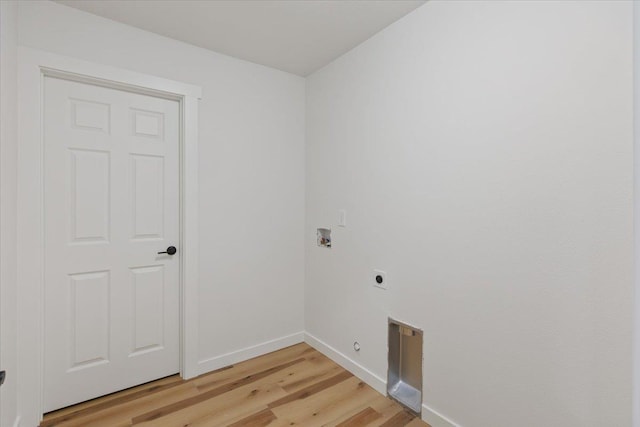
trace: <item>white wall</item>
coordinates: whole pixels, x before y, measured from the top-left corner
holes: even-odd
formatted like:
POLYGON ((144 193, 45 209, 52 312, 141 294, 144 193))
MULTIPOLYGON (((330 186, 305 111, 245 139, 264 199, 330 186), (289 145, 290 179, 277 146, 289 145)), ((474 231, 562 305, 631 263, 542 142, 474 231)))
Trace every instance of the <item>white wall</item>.
POLYGON ((16 235, 15 231, 17 219, 16 215, 17 163, 17 122, 16 118, 17 98, 17 62, 18 8, 16 1, 0 1, 0 177, 0 338, 0 368, 7 371, 6 383, 0 389, 0 426, 13 426, 17 413, 17 384, 16 335, 17 329, 16 306, 16 235))
POLYGON ((386 316, 394 317, 424 329, 424 415, 436 425, 448 425, 430 409, 465 427, 592 426, 629 426, 631 422, 632 228, 632 2, 551 2, 431 1, 307 79, 307 190, 305 319, 308 332, 381 378, 386 378, 386 316), (316 248, 315 228, 333 228, 333 249, 316 248), (389 291, 372 287, 374 267, 388 272, 389 291), (336 227, 340 208, 347 209, 347 228, 336 227), (351 347, 357 339, 363 348, 357 355, 351 347))
MULTIPOLYGON (((306 264, 306 330, 382 378, 386 372, 386 318, 390 315, 425 329, 425 405, 466 427, 589 426, 628 426, 631 412, 632 194, 631 4, 627 2, 430 2, 307 79, 306 232, 304 222, 305 166, 305 86, 302 78, 220 55, 48 2, 19 2, 19 44, 199 85, 205 90, 200 106, 201 330, 200 356, 205 370, 229 359, 226 354, 303 330, 303 268, 306 264), (331 226, 335 245, 330 251, 315 247, 315 227, 331 226), (370 286, 372 268, 387 270, 391 289, 382 291, 370 286), (348 228, 336 228, 337 209, 347 208, 348 228), (357 355, 351 348, 356 338, 363 347, 357 355)), ((15 221, 15 144, 4 145, 16 133, 13 117, 15 75, 15 54, 12 47, 14 7, 0 1, 2 20, 2 253, 2 364, 12 363, 5 337, 12 339, 11 282, 15 260, 6 257, 5 245, 16 246, 11 221, 15 221)), ((3 387, 2 427, 7 414, 9 383, 3 387)))
POLYGON ((640 211, 640 192, 636 189, 640 188, 640 4, 634 0, 633 11, 634 16, 633 25, 633 39, 634 61, 633 73, 634 81, 634 200, 634 250, 635 256, 634 261, 634 325, 633 348, 633 393, 632 397, 633 407, 633 427, 640 427, 640 264, 638 257, 640 250, 640 215, 636 214, 640 211))
POLYGON ((304 132, 305 84, 303 78, 211 52, 111 21, 48 1, 30 1, 19 3, 19 44, 25 46, 199 85, 203 88, 199 119, 200 191, 200 337, 199 356, 204 371, 233 358, 210 359, 303 331, 304 229, 304 132))

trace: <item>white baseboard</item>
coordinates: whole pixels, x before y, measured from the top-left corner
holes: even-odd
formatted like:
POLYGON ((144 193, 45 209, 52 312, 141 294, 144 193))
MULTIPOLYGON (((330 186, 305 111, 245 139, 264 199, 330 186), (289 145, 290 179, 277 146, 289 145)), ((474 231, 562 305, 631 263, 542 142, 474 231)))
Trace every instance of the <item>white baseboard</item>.
MULTIPOLYGON (((352 373, 380 393, 386 396, 386 381, 358 363, 321 340, 306 332, 303 337, 305 342, 334 361, 345 369, 352 373)), ((443 415, 423 404, 422 407, 422 419, 433 427, 461 427, 443 415)))
POLYGON ((351 373, 362 380, 381 394, 386 395, 386 381, 345 355, 319 339, 306 332, 304 341, 311 346, 328 357, 351 373))
MULTIPOLYGON (((321 340, 306 332, 299 332, 229 353, 203 360, 198 363, 198 373, 202 374, 256 357, 302 342, 305 342, 362 380, 381 394, 386 395, 386 381, 358 363, 321 340)), ((423 403, 422 408, 422 419, 433 427, 462 427, 423 403)), ((19 416, 12 427, 19 427, 20 421, 19 416)))
POLYGON ((256 345, 232 352, 203 360, 198 362, 198 373, 199 375, 237 363, 256 357, 293 345, 300 343, 304 341, 304 331, 293 334, 272 340, 256 345))
POLYGON ((19 416, 18 415, 15 419, 14 424, 13 422, 13 427, 20 427, 21 417, 19 416))
POLYGON ((428 423, 432 427, 462 427, 443 415, 427 406, 428 405, 422 404, 422 420, 428 423))

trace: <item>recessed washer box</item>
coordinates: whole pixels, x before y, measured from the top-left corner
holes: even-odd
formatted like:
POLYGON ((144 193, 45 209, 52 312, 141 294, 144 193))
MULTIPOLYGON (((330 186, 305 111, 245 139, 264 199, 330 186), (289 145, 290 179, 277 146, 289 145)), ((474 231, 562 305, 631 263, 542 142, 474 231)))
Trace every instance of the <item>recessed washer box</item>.
POLYGON ((387 391, 389 396, 416 414, 420 416, 422 405, 422 390, 423 340, 423 331, 408 325, 389 318, 388 339, 388 368, 387 391))

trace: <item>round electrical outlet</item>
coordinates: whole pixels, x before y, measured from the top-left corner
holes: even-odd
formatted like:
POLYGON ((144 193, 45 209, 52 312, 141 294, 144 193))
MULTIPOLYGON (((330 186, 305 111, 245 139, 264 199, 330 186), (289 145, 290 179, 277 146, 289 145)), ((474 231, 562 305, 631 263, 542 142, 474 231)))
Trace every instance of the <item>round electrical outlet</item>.
POLYGON ((360 345, 356 340, 353 344, 353 347, 356 352, 360 351, 360 345))

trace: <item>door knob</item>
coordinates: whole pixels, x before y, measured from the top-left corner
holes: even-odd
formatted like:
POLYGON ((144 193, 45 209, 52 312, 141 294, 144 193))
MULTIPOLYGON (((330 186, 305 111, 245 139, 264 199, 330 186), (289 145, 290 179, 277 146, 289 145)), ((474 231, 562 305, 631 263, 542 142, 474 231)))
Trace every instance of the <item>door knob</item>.
POLYGON ((163 254, 174 255, 177 251, 177 249, 173 246, 169 246, 166 251, 158 252, 158 254, 163 254))

